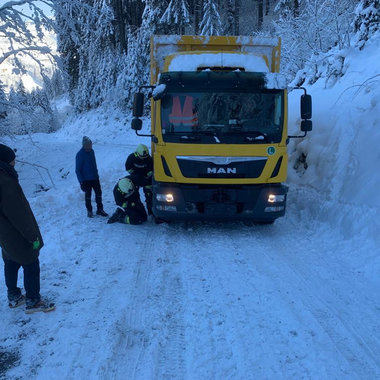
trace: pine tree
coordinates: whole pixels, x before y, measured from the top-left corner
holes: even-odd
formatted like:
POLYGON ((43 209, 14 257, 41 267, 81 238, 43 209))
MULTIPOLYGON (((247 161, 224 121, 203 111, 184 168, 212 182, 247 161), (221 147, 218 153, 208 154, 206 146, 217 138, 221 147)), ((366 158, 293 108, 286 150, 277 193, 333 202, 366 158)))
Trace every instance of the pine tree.
POLYGON ((222 30, 222 25, 219 12, 216 5, 213 0, 206 0, 203 9, 203 17, 200 25, 201 29, 201 35, 207 35, 205 36, 216 35, 220 35, 222 30))
POLYGON ((354 29, 357 35, 358 47, 363 48, 366 41, 376 32, 380 30, 380 0, 361 0, 355 11, 354 29))
POLYGON ((136 33, 136 38, 131 41, 131 45, 128 57, 128 70, 130 78, 129 81, 129 92, 131 95, 136 92, 137 92, 139 86, 145 84, 149 84, 150 66, 150 37, 157 32, 162 26, 160 23, 160 19, 162 15, 162 9, 160 9, 159 0, 147 0, 145 8, 142 17, 142 24, 140 29, 136 33))
MULTIPOLYGON (((4 118, 5 120, 7 116, 8 104, 9 106, 8 100, 5 93, 4 86, 3 82, 0 79, 0 122, 3 126, 4 122, 4 118)), ((0 130, 0 134, 1 136, 1 132, 0 130)))
POLYGON ((240 16, 241 4, 241 0, 235 0, 234 19, 234 33, 235 35, 239 35, 240 33, 240 16))
POLYGON ((190 17, 187 0, 171 0, 166 10, 161 18, 160 22, 171 26, 174 33, 179 34, 185 34, 186 27, 190 27, 190 17))
POLYGON ((234 4, 234 0, 227 0, 226 3, 226 25, 224 30, 224 34, 229 35, 234 35, 235 33, 235 25, 234 27, 235 19, 234 15, 235 9, 234 4))

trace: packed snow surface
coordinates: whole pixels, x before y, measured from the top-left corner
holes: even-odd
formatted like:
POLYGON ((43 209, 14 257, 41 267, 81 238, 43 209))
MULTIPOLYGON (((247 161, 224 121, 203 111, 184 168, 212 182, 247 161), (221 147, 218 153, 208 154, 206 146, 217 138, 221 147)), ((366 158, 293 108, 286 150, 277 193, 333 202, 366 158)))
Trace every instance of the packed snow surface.
POLYGON ((168 71, 196 71, 200 68, 225 67, 237 67, 249 72, 268 72, 269 70, 265 61, 262 57, 251 54, 239 53, 238 52, 232 53, 225 53, 197 53, 191 54, 183 53, 185 54, 178 53, 178 55, 174 56, 169 65, 168 71))
MULTIPOLYGON (((300 379, 380 379, 380 242, 378 237, 380 208, 379 176, 379 85, 372 79, 379 57, 380 47, 376 44, 361 51, 347 53, 345 74, 331 89, 319 82, 309 88, 314 100, 314 130, 305 138, 290 143, 289 188, 287 215, 270 226, 248 226, 241 223, 180 223, 156 225, 150 221, 140 226, 108 225, 103 217, 87 218, 81 192, 74 172, 74 160, 84 134, 93 139, 103 190, 105 211, 114 212, 112 189, 117 180, 125 174, 124 161, 138 143, 150 144, 148 139, 137 138, 123 114, 103 109, 67 121, 64 127, 54 134, 25 136, 0 141, 17 148, 17 159, 48 167, 52 182, 45 170, 26 164, 17 163, 21 183, 36 215, 46 244, 40 255, 42 294, 55 300, 58 309, 50 314, 26 315, 22 309, 8 310, 4 284, 0 293, 0 312, 2 317, 0 375, 7 379, 300 379)), ((297 133, 299 126, 299 92, 293 91, 289 98, 291 135, 297 133)))

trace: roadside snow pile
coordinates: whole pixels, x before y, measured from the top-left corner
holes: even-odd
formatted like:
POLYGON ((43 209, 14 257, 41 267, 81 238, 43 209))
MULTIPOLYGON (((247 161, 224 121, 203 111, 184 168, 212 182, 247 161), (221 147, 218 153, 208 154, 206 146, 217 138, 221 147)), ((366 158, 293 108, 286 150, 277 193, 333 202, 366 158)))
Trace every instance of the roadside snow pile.
MULTIPOLYGON (((131 139, 134 141, 139 140, 131 128, 131 120, 130 115, 116 108, 112 109, 108 107, 102 107, 79 115, 72 115, 67 118, 62 128, 56 134, 57 138, 72 141, 77 140, 78 136, 89 135, 94 142, 104 143, 107 142, 111 142, 119 144, 130 143, 131 139)), ((150 133, 150 119, 146 118, 144 120, 142 133, 150 133)))
MULTIPOLYGON (((332 88, 326 88, 327 80, 322 78, 307 89, 313 97, 313 131, 303 140, 292 140, 290 148, 290 158, 289 183, 304 186, 307 191, 314 189, 317 193, 325 196, 328 201, 322 205, 318 201, 312 209, 306 203, 302 209, 308 209, 313 216, 328 220, 334 224, 340 225, 341 229, 346 235, 359 234, 378 239, 380 207, 380 176, 379 172, 380 152, 380 72, 379 68, 380 54, 380 37, 368 41, 364 50, 352 49, 346 53, 343 70, 344 75, 338 79, 332 88)), ((296 114, 290 114, 290 135, 299 132, 299 91, 294 91, 290 94, 289 110, 296 110, 296 114)))

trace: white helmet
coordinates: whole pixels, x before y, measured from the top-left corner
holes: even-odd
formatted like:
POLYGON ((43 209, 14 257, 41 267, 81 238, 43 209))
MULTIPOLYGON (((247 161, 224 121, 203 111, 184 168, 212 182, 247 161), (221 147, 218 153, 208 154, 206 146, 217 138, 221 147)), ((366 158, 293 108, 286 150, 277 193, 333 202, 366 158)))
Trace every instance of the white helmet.
POLYGON ((132 194, 135 190, 135 186, 131 179, 127 178, 123 178, 118 181, 118 187, 121 193, 128 196, 132 194))

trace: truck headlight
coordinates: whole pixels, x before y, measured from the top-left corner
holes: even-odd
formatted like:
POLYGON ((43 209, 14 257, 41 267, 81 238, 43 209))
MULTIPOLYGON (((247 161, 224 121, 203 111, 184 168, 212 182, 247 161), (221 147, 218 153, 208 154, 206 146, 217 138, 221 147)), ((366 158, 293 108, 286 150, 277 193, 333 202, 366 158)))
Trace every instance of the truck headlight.
POLYGON ((156 194, 156 197, 157 201, 170 203, 174 201, 174 197, 173 194, 169 193, 165 193, 167 194, 156 194))
POLYGON ((274 194, 269 194, 268 199, 268 203, 274 203, 283 202, 285 199, 285 195, 283 194, 284 195, 274 194))

